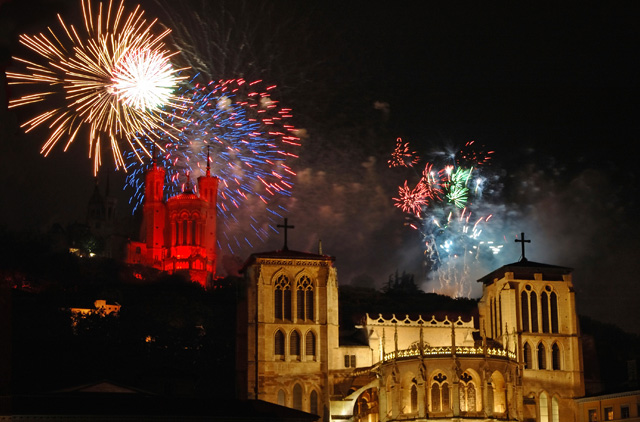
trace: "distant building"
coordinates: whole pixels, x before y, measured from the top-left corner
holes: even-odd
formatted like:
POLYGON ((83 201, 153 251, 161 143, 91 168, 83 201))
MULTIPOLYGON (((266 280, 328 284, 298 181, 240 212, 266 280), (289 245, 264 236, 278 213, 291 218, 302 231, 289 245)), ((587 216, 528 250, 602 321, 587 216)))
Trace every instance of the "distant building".
POLYGON ((577 400, 578 406, 578 422, 617 421, 640 422, 640 390, 631 391, 587 397, 581 398, 577 400))
POLYGON ((578 420, 579 409, 575 400, 585 395, 581 344, 571 269, 523 260, 502 267, 482 278, 483 294, 478 306, 478 319, 446 318, 436 319, 430 315, 438 310, 425 309, 422 316, 366 316, 361 327, 362 344, 340 344, 338 320, 338 279, 333 257, 289 250, 285 250, 252 254, 245 266, 245 296, 239 307, 238 328, 238 387, 241 398, 263 400, 319 415, 323 421, 399 421, 403 420, 564 422, 578 420))
POLYGON ((216 246, 216 222, 218 177, 211 176, 209 164, 207 166, 206 175, 197 179, 197 195, 189 185, 183 193, 164 200, 165 171, 157 166, 154 159, 152 167, 145 175, 145 194, 143 204, 143 222, 140 235, 141 241, 130 241, 127 246, 127 255, 126 262, 130 264, 140 264, 158 269, 170 273, 180 271, 189 275, 190 279, 206 287, 215 274, 217 257, 216 246))

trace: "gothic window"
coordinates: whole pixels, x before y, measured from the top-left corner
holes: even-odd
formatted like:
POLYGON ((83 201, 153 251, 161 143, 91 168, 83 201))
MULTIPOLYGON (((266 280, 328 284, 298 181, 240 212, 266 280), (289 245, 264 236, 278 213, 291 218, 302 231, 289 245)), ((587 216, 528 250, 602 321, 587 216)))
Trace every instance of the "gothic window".
POLYGON ((316 339, 315 335, 312 331, 308 331, 305 337, 305 355, 309 358, 315 360, 316 352, 316 339))
POLYGON ((290 339, 290 345, 289 349, 290 355, 295 358, 299 358, 301 349, 300 342, 300 334, 295 330, 291 332, 290 339))
POLYGON ((276 357, 281 359, 284 357, 285 351, 285 337, 282 331, 278 330, 275 334, 274 337, 274 353, 276 357))
POLYGON ((277 397, 277 401, 278 405, 283 406, 287 405, 286 404, 286 398, 285 391, 281 389, 278 392, 277 397))
POLYGON ((521 293, 521 306, 522 328, 523 332, 539 332, 538 319, 538 303, 537 294, 532 289, 531 285, 526 285, 524 290, 521 293))
POLYGON ((318 409, 318 393, 314 390, 313 390, 310 395, 310 413, 317 415, 319 414, 318 409))
POLYGON ((552 369, 555 370, 560 370, 561 368, 560 349, 557 343, 552 344, 552 369))
POLYGON ((542 333, 550 333, 549 308, 549 300, 548 293, 544 290, 541 294, 541 305, 542 327, 542 333))
POLYGON ((182 221, 182 235, 181 244, 185 245, 188 244, 187 236, 188 234, 188 222, 186 219, 182 221))
POLYGON ((529 306, 528 308, 529 298, 527 291, 522 291, 521 296, 521 303, 522 325, 522 330, 526 332, 530 331, 529 318, 529 306))
POLYGON ((464 412, 472 412, 476 411, 476 389, 471 377, 466 371, 461 377, 459 385, 460 410, 464 412))
POLYGON ((546 350, 543 343, 539 343, 537 349, 538 370, 539 369, 546 369, 547 365, 546 364, 546 350))
POLYGON ((539 400, 539 410, 540 422, 549 422, 548 398, 546 393, 542 392, 540 395, 539 400))
POLYGON ((557 397, 553 397, 551 403, 551 422, 559 422, 559 403, 557 397))
POLYGON ((523 360, 525 365, 525 369, 533 369, 532 364, 532 353, 531 348, 529 344, 525 342, 523 349, 523 360))
POLYGON ((537 297, 536 293, 532 291, 530 294, 530 299, 531 321, 531 332, 539 332, 538 323, 538 312, 537 297))
POLYGON ((431 412, 437 412, 448 411, 450 408, 449 384, 446 382, 447 376, 439 372, 433 379, 431 386, 431 412))
POLYGON ((307 275, 301 277, 298 281, 296 291, 297 289, 297 318, 300 320, 314 320, 313 284, 307 275))
POLYGON ((274 300, 274 315, 276 319, 280 319, 291 320, 291 287, 290 282, 287 276, 283 274, 279 274, 275 283, 274 300))
POLYGON ((441 410, 441 406, 440 391, 441 387, 438 383, 434 383, 432 384, 431 393, 431 410, 434 412, 438 412, 441 410))
POLYGON ((410 392, 411 409, 411 413, 416 413, 418 410, 418 397, 417 386, 414 384, 412 384, 410 392))
POLYGON ((550 302, 551 324, 551 332, 554 333, 558 333, 558 313, 557 296, 555 292, 551 292, 550 295, 550 302))
POLYGON ((293 408, 298 410, 302 410, 302 388, 299 384, 295 384, 294 388, 293 389, 293 408))

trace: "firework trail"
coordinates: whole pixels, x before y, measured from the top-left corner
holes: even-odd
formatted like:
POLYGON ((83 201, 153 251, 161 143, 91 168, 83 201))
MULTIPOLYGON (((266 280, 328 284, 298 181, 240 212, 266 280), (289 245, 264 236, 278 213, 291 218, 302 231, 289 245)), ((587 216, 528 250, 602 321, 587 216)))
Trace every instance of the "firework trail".
MULTIPOLYGON (((485 168, 494 152, 476 149, 476 145, 472 140, 456 153, 441 153, 425 165, 414 188, 411 188, 408 181, 398 188, 398 197, 394 198, 395 206, 409 214, 407 225, 421 233, 424 248, 425 266, 430 278, 438 278, 439 284, 438 292, 456 297, 467 296, 471 293, 471 284, 468 276, 472 265, 500 252, 502 245, 494 242, 484 233, 493 215, 490 210, 491 203, 483 198, 483 190, 489 179, 484 176, 481 170, 485 168)), ((390 167, 412 167, 419 163, 412 161, 417 154, 410 151, 409 145, 398 139, 396 147, 389 162, 390 167)))
MULTIPOLYGON (((289 163, 297 157, 295 151, 300 144, 296 128, 289 122, 292 117, 291 110, 280 106, 272 97, 276 85, 267 86, 261 81, 248 82, 243 79, 231 79, 201 85, 192 80, 190 88, 183 88, 182 94, 190 101, 184 108, 175 110, 178 117, 174 126, 179 128, 178 141, 168 140, 164 143, 160 163, 166 170, 166 197, 171 197, 189 187, 197 190, 197 185, 189 183, 205 173, 209 158, 212 173, 219 178, 218 213, 222 225, 219 248, 234 255, 244 248, 253 248, 252 239, 265 241, 270 231, 276 232, 274 222, 283 217, 282 198, 290 195, 296 176, 289 163), (263 214, 267 223, 257 221, 263 214)), ((126 184, 134 190, 131 201, 136 209, 143 201, 145 166, 132 159, 126 184)))
POLYGON ((39 57, 34 61, 13 57, 25 70, 18 72, 6 72, 10 85, 23 85, 37 89, 9 102, 9 108, 43 102, 51 108, 21 125, 28 132, 41 125, 47 125, 51 132, 41 151, 46 157, 61 139, 66 138, 65 152, 83 127, 88 130, 89 156, 94 158, 94 175, 101 164, 102 143, 106 142, 110 147, 116 168, 125 167, 121 144, 128 145, 141 160, 139 152, 149 153, 142 139, 148 135, 152 143, 158 143, 160 133, 173 138, 173 128, 164 121, 169 117, 162 107, 179 108, 184 101, 171 93, 182 79, 178 74, 182 69, 174 69, 170 58, 175 54, 167 50, 163 41, 170 31, 155 35, 153 31, 155 20, 148 23, 139 6, 126 15, 123 1, 114 9, 111 2, 105 7, 102 2, 95 5, 91 0, 81 0, 85 31, 65 23, 59 14, 58 20, 63 32, 58 35, 48 27, 49 34, 21 35, 20 42, 39 57))

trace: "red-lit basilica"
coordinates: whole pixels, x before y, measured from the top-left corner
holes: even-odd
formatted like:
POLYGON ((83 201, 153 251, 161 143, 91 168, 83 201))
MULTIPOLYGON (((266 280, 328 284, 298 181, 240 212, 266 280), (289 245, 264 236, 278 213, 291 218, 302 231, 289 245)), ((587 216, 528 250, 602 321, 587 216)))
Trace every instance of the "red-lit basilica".
POLYGON ((140 264, 171 273, 178 271, 188 272, 191 280, 205 287, 215 274, 216 262, 216 221, 218 178, 210 175, 210 166, 207 165, 206 174, 198 178, 194 193, 189 181, 183 193, 164 200, 164 191, 165 171, 156 165, 155 159, 145 178, 145 195, 143 205, 143 223, 141 227, 140 241, 129 241, 127 253, 127 262, 131 264, 140 264))

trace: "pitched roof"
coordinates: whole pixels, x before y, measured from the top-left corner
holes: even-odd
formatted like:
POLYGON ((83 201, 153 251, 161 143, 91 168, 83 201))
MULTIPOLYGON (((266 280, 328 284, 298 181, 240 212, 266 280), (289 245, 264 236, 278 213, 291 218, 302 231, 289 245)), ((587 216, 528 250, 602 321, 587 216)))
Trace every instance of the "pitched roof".
POLYGON ((516 279, 528 279, 533 280, 536 273, 542 274, 542 279, 551 281, 563 279, 562 275, 570 274, 573 270, 572 268, 534 262, 524 259, 517 262, 505 265, 499 268, 479 279, 477 281, 486 284, 491 284, 495 278, 503 278, 506 272, 513 272, 516 279))

